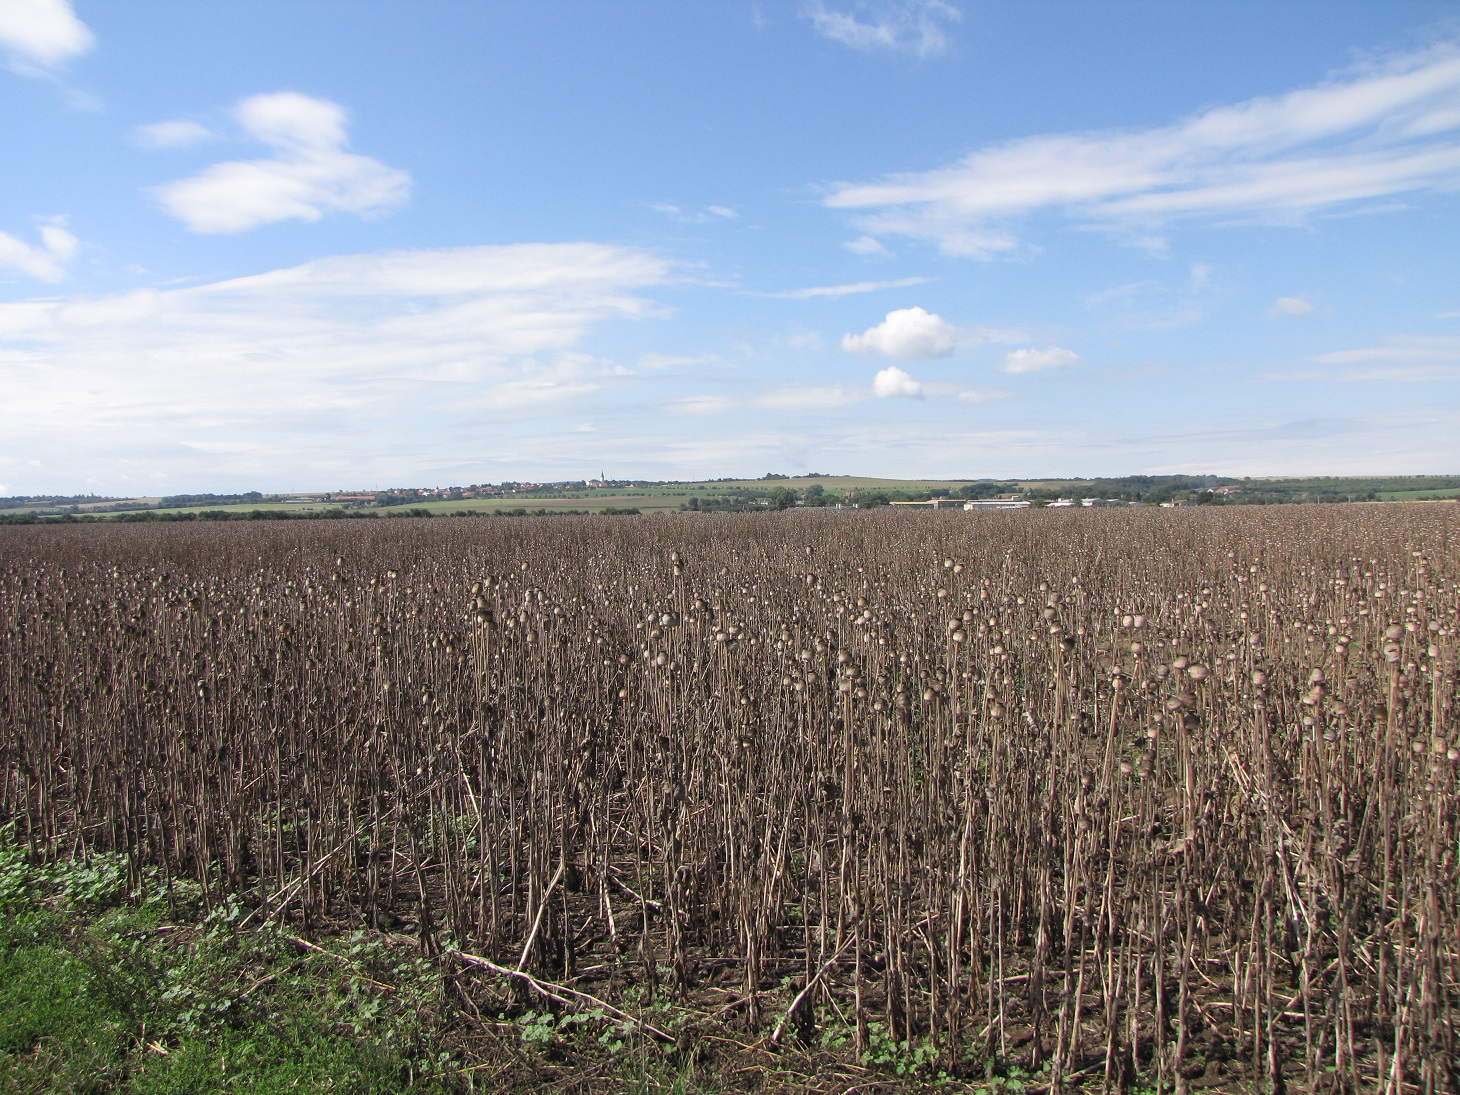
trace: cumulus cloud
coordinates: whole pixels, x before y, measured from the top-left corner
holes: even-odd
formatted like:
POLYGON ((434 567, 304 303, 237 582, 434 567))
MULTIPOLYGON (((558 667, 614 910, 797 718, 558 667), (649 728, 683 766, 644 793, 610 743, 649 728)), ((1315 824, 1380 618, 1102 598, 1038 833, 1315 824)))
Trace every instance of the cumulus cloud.
POLYGON ((802 10, 816 32, 826 38, 857 50, 866 51, 884 50, 926 56, 942 53, 949 46, 945 27, 962 19, 961 11, 946 0, 853 0, 848 4, 832 5, 823 0, 808 0, 802 10))
POLYGON ((11 68, 26 74, 33 74, 61 64, 89 50, 94 44, 93 34, 76 16, 68 0, 5 0, 0 5, 0 49, 5 50, 11 68))
POLYGON ((1026 374, 1073 366, 1079 363, 1080 357, 1072 351, 1059 347, 1023 348, 1006 354, 1001 370, 1010 374, 1026 374))
POLYGON ((0 270, 9 269, 43 282, 53 283, 63 280, 66 274, 66 265, 78 249, 78 239, 66 229, 64 218, 55 217, 43 220, 39 226, 40 244, 32 245, 4 232, 0 232, 0 270))
POLYGON ((584 352, 582 341, 606 321, 662 314, 639 290, 668 278, 667 263, 635 249, 585 243, 479 247, 340 256, 221 282, 92 298, 46 299, 0 304, 0 390, 5 390, 7 414, 0 426, 0 474, 20 459, 40 459, 56 481, 86 482, 102 468, 113 474, 211 476, 218 482, 257 474, 277 481, 350 482, 384 476, 406 481, 429 460, 479 458, 508 433, 569 402, 630 382, 615 365, 584 352))
POLYGON ((889 312, 883 322, 858 335, 846 334, 840 343, 845 352, 865 355, 878 354, 900 358, 928 358, 946 356, 956 350, 956 329, 941 317, 917 306, 889 312))
POLYGON ((160 149, 186 146, 213 137, 212 132, 206 127, 194 121, 186 120, 168 120, 136 127, 134 134, 136 142, 144 147, 160 149))
POLYGON ((238 103, 232 112, 244 131, 273 150, 273 158, 217 163, 194 176, 158 187, 155 193, 163 208, 198 233, 233 233, 288 219, 316 221, 331 211, 373 215, 403 204, 409 196, 411 176, 369 157, 347 152, 346 112, 337 104, 290 91, 248 97, 238 103))
POLYGON ((1108 228, 1125 234, 1176 221, 1254 219, 1287 223, 1324 210, 1409 193, 1454 190, 1460 180, 1460 44, 1451 43, 1342 74, 1316 86, 1212 109, 1169 126, 1144 130, 1036 136, 979 149, 948 167, 890 177, 870 184, 839 184, 825 200, 830 207, 862 211, 861 227, 872 235, 897 234, 934 241, 944 252, 986 258, 1018 246, 1010 223, 1039 211, 1059 211, 1078 224, 1108 228))
POLYGON ((1292 296, 1278 298, 1268 312, 1268 318, 1295 317, 1305 317, 1313 314, 1315 310, 1315 305, 1306 295, 1301 294, 1292 296))
POLYGON ((919 398, 922 394, 922 385, 904 370, 895 366, 890 366, 876 373, 873 383, 873 393, 880 399, 900 397, 919 398))

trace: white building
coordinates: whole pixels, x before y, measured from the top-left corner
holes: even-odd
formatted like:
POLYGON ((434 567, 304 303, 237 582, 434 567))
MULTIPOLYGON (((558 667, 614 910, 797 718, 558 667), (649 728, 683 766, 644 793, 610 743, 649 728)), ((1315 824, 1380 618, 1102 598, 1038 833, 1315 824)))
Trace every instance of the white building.
POLYGON ((927 500, 915 501, 894 500, 890 504, 894 506, 901 506, 939 509, 956 507, 959 503, 957 499, 942 497, 927 500))
POLYGON ((966 511, 974 511, 996 509, 1022 509, 1031 507, 1031 502, 1024 499, 977 499, 965 502, 962 507, 966 511))

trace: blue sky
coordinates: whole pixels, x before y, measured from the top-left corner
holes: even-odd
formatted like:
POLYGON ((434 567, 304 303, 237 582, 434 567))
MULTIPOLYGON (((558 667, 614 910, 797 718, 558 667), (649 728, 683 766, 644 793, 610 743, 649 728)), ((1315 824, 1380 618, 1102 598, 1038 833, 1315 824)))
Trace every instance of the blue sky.
POLYGON ((263 2, 194 5, 161 0, 0 0, 0 493, 286 490, 592 477, 681 478, 809 472, 944 478, 1194 472, 1237 474, 1455 473, 1460 458, 1460 5, 1449 3, 808 0, 709 3, 263 2))

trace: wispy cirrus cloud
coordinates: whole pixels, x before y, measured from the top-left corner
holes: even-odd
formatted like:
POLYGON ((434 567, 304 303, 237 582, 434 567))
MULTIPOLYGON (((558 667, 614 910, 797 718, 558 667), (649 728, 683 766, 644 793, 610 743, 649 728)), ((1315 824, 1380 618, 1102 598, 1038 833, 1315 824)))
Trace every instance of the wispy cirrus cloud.
POLYGON ((61 480, 87 481, 100 468, 124 467, 178 481, 179 476, 235 482, 251 468, 278 481, 377 480, 387 467, 418 473, 432 459, 458 460, 524 420, 634 380, 616 365, 584 351, 581 344, 592 330, 613 319, 653 317, 663 311, 640 292, 669 278, 668 263, 636 249, 584 243, 473 247, 339 256, 247 277, 183 288, 0 304, 0 389, 5 390, 7 415, 0 425, 0 469, 25 457, 40 460, 61 480), (234 458, 244 450, 259 454, 248 464, 234 458))
POLYGON ((147 148, 160 149, 183 147, 211 138, 215 135, 205 126, 195 121, 187 120, 168 120, 139 126, 133 132, 135 142, 147 148))
POLYGON ((1379 345, 1328 352, 1310 356, 1308 361, 1326 368, 1301 374, 1302 379, 1333 379, 1354 382, 1416 383, 1460 379, 1460 336, 1430 335, 1397 335, 1379 345))
POLYGON ((1012 351, 1005 356, 1001 369, 1005 373, 1016 375, 1028 374, 1068 368, 1078 364, 1082 358, 1073 351, 1060 347, 1052 346, 1041 348, 1025 348, 1012 351))
POLYGON ((1287 317, 1304 317, 1311 316, 1315 310, 1315 306, 1312 300, 1305 294, 1298 294, 1291 296, 1277 298, 1267 313, 1268 319, 1277 319, 1287 317))
POLYGON ((65 219, 61 217, 40 218, 39 230, 40 240, 39 244, 29 244, 5 232, 0 232, 0 270, 8 269, 37 280, 50 283, 59 282, 65 278, 67 264, 75 255, 79 245, 77 238, 67 230, 65 219))
POLYGON ((868 389, 855 385, 838 384, 828 385, 804 384, 792 384, 772 388, 755 399, 754 406, 766 410, 797 413, 815 410, 831 410, 863 402, 868 396, 868 389))
POLYGON ((950 25, 961 21, 962 11, 946 0, 852 0, 840 3, 830 3, 825 0, 807 0, 802 11, 819 35, 856 50, 900 52, 925 57, 944 52, 949 44, 947 32, 950 25))
POLYGON ((977 150, 947 167, 860 184, 840 184, 824 199, 830 208, 859 211, 858 225, 872 236, 900 235, 932 241, 947 253, 985 259, 1018 247, 1018 222, 1034 213, 1055 211, 1079 226, 1105 228, 1124 234, 1178 221, 1290 221, 1361 202, 1460 187, 1460 44, 1448 43, 1357 68, 1312 87, 1205 111, 1170 126, 1144 130, 1034 136, 977 150))
POLYGON ((888 257, 891 253, 882 242, 871 236, 863 235, 857 239, 846 242, 842 245, 849 251, 855 254, 870 256, 888 257))
POLYGON ((671 413, 683 415, 712 415, 730 413, 743 406, 742 401, 734 397, 714 395, 693 395, 669 401, 666 407, 671 413))
POLYGON ((292 92, 281 92, 244 98, 232 113, 247 135, 273 149, 272 158, 218 163, 193 176, 157 187, 154 192, 163 208, 198 233, 227 234, 289 219, 317 221, 330 212, 348 212, 366 216, 381 213, 404 203, 410 195, 411 175, 374 159, 347 151, 347 113, 336 103, 292 92))
POLYGON ((697 394, 670 400, 662 406, 672 414, 683 416, 716 416, 741 414, 748 411, 804 415, 813 412, 836 418, 845 410, 870 401, 903 398, 921 399, 925 396, 968 405, 980 405, 1004 398, 1010 393, 1001 391, 974 389, 953 381, 917 379, 898 366, 889 366, 874 375, 870 384, 841 383, 837 384, 802 383, 778 385, 748 396, 697 394))
POLYGON ((914 276, 900 279, 884 281, 866 281, 841 285, 810 287, 784 291, 755 294, 748 294, 774 298, 791 299, 806 299, 827 298, 834 299, 846 296, 897 288, 902 288, 925 284, 927 278, 914 276))
POLYGON ((870 390, 862 386, 843 384, 785 384, 772 386, 755 394, 739 396, 696 394, 669 400, 664 407, 675 415, 703 416, 736 414, 748 411, 794 413, 820 410, 829 411, 863 402, 871 395, 870 390))
POLYGON ((709 205, 699 210, 687 210, 673 203, 657 202, 648 204, 650 208, 676 222, 688 224, 701 224, 719 221, 732 221, 738 219, 739 215, 738 211, 730 207, 722 205, 709 205))
POLYGON ((1460 336, 1434 335, 1398 335, 1381 345, 1329 352, 1312 356, 1311 360, 1325 364, 1347 364, 1380 362, 1447 361, 1460 362, 1460 336))

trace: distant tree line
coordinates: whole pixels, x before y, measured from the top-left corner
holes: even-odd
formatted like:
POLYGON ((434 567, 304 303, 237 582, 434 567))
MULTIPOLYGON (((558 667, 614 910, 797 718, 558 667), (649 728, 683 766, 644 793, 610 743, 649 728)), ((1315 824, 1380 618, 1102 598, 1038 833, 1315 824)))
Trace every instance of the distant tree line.
POLYGON ((160 509, 169 509, 221 505, 258 504, 265 500, 265 496, 256 490, 237 494, 216 494, 212 493, 171 495, 161 498, 157 506, 160 509))

